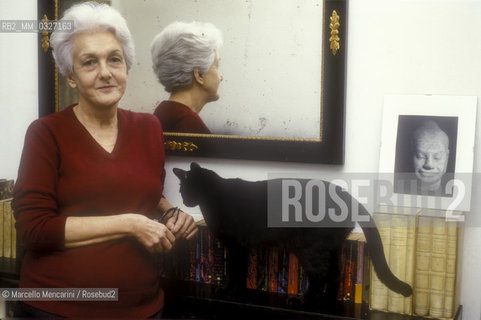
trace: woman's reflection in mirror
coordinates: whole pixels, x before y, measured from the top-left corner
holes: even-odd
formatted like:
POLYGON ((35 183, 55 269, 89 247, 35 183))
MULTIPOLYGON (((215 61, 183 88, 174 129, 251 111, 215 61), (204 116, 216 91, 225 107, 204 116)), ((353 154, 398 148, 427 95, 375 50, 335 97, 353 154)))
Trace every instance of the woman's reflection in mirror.
POLYGON ((223 43, 221 31, 211 23, 193 22, 189 23, 176 21, 170 24, 154 37, 151 46, 153 69, 159 81, 170 95, 169 99, 160 103, 154 113, 160 120, 165 132, 181 132, 210 134, 210 131, 198 114, 208 102, 219 100, 218 88, 223 77, 219 69, 219 49, 223 43))

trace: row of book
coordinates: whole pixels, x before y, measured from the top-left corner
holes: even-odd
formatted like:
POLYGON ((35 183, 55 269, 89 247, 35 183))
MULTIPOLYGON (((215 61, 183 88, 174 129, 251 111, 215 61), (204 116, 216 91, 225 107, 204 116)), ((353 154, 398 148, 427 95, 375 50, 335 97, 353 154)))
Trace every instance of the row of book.
POLYGON ((226 276, 226 251, 223 245, 211 235, 207 228, 201 227, 195 238, 191 241, 178 243, 175 249, 168 253, 163 266, 164 276, 180 280, 193 281, 212 284, 223 284, 226 276))
POLYGON ((413 296, 405 297, 390 290, 380 281, 372 269, 371 280, 370 305, 371 309, 418 316, 426 316, 435 318, 452 319, 455 311, 456 275, 458 237, 459 223, 447 221, 444 216, 437 212, 421 210, 418 214, 409 214, 375 213, 374 217, 379 228, 384 247, 384 251, 391 269, 396 276, 413 287, 413 296))
MULTIPOLYGON (((395 275, 413 287, 413 296, 406 297, 391 291, 379 280, 371 265, 366 243, 363 234, 352 234, 343 245, 341 261, 342 274, 339 284, 338 300, 360 303, 369 303, 370 309, 394 313, 448 319, 454 318, 455 307, 457 251, 459 225, 455 222, 447 222, 444 217, 424 214, 409 214, 375 213, 374 217, 378 226, 389 266, 395 275)), ((302 294, 306 290, 309 280, 295 255, 278 248, 249 248, 248 273, 246 288, 291 295, 302 294)), ((213 237, 206 227, 201 227, 195 240, 185 243, 186 248, 178 250, 176 259, 168 259, 175 264, 173 269, 176 279, 216 284, 223 284, 227 275, 226 257, 228 253, 219 241, 213 237), (179 255, 180 251, 188 254, 179 255)))
POLYGON ((260 248, 253 247, 249 248, 246 288, 253 289, 277 293, 295 295, 302 294, 307 289, 308 281, 307 277, 303 269, 295 255, 284 250, 274 247, 267 248, 261 247, 260 248))
MULTIPOLYGON (((303 294, 307 289, 309 280, 297 257, 293 254, 277 247, 249 247, 246 288, 281 294, 298 295, 303 294)), ((175 254, 175 258, 166 260, 170 263, 166 276, 181 280, 223 285, 227 276, 227 268, 226 261, 228 253, 222 244, 214 237, 206 227, 201 227, 195 239, 187 243, 170 254, 175 254)), ((369 285, 369 261, 365 244, 365 240, 363 234, 353 234, 345 241, 342 254, 342 275, 339 285, 338 300, 360 303, 368 301, 367 289, 369 285)))
POLYGON ((0 257, 9 258, 16 258, 16 235, 15 220, 12 209, 11 204, 14 181, 5 179, 0 179, 0 257))

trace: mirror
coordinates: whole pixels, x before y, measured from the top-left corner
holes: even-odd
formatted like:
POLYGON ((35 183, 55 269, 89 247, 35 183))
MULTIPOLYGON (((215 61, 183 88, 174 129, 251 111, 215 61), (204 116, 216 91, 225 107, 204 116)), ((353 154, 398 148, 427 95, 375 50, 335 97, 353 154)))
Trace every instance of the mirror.
MULTIPOLYGON (((344 108, 347 6, 346 0, 288 0, 280 2, 275 0, 146 0, 142 1, 110 0, 110 4, 121 12, 127 21, 136 45, 136 63, 129 72, 128 88, 120 103, 122 108, 143 112, 152 113, 159 103, 169 97, 154 75, 151 65, 150 44, 154 36, 174 20, 211 22, 223 32, 224 44, 219 53, 221 60, 220 69, 224 79, 219 88, 220 99, 205 105, 199 115, 213 133, 209 135, 165 132, 166 148, 168 154, 187 156, 324 163, 343 163, 344 135, 344 108)), ((60 107, 66 104, 62 86, 57 83, 56 105, 60 107)), ((64 8, 68 0, 60 0, 57 7, 64 8)))

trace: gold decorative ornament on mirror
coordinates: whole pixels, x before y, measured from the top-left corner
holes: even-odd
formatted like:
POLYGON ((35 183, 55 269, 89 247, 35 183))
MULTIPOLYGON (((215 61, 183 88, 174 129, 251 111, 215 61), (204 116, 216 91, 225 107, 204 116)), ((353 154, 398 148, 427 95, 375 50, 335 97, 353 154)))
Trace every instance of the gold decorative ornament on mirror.
POLYGON ((334 10, 331 15, 330 20, 331 21, 329 26, 331 30, 329 41, 330 41, 330 47, 333 55, 336 55, 338 51, 340 48, 340 39, 339 34, 340 22, 340 18, 336 11, 334 10))
MULTIPOLYGON (((42 46, 44 53, 48 53, 47 52, 50 46, 49 39, 49 34, 47 31, 43 31, 42 34, 41 46, 42 46)), ((48 22, 48 18, 46 14, 45 14, 42 19, 43 22, 48 22)))
POLYGON ((198 149, 198 146, 191 142, 179 142, 171 140, 163 142, 166 149, 174 151, 177 150, 188 152, 191 152, 198 149))

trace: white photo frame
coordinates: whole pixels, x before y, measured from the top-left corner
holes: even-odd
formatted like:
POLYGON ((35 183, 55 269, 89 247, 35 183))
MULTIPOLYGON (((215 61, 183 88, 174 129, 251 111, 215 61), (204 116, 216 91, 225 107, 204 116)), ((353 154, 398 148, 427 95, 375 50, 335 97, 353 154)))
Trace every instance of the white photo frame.
POLYGON ((384 104, 379 171, 379 180, 386 182, 380 185, 393 187, 388 191, 384 190, 384 196, 379 197, 378 202, 379 206, 387 206, 421 208, 445 210, 450 212, 457 211, 466 212, 470 210, 475 134, 477 100, 477 96, 423 95, 385 95, 384 104), (416 127, 428 120, 432 123, 436 123, 441 130, 445 132, 449 140, 449 150, 447 157, 446 172, 443 177, 438 190, 427 192, 418 187, 423 183, 416 176, 413 164, 414 150, 411 137, 416 127))

